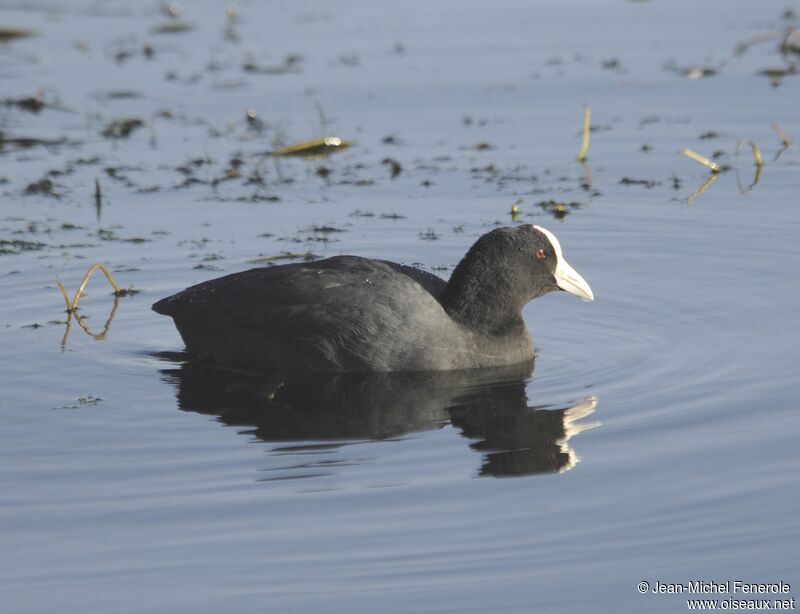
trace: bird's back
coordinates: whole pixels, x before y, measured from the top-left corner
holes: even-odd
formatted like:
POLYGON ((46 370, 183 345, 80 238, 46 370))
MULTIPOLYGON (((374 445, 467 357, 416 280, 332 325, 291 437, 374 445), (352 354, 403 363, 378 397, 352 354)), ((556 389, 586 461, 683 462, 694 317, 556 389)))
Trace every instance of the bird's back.
POLYGON ((173 317, 190 353, 215 362, 252 367, 258 365, 267 369, 295 369, 325 371, 352 370, 402 370, 404 363, 410 364, 421 345, 431 341, 430 334, 443 334, 450 321, 438 300, 447 285, 443 279, 415 268, 382 261, 350 256, 339 256, 319 261, 255 269, 226 276, 190 287, 153 305, 156 312, 173 317))

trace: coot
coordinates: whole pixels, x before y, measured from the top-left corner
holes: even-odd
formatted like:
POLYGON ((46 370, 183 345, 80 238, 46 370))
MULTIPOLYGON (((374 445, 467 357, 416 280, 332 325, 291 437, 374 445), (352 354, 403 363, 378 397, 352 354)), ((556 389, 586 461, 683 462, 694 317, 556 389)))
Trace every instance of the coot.
POLYGON ((492 230, 478 239, 455 269, 449 281, 410 266, 353 256, 336 256, 319 261, 253 269, 198 284, 152 305, 155 312, 172 317, 189 353, 198 359, 252 370, 359 371, 419 371, 465 369, 509 365, 533 359, 533 345, 520 311, 532 299, 559 288, 590 301, 594 299, 589 285, 565 260, 557 237, 540 226, 522 225, 492 230))

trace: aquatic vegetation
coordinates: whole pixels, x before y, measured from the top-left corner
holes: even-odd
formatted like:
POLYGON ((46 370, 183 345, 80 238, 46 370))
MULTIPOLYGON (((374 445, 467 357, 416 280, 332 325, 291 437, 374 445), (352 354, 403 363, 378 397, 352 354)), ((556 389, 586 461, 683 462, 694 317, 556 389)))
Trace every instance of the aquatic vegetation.
POLYGON ((35 194, 42 194, 58 198, 61 196, 54 189, 54 183, 49 179, 45 178, 31 183, 25 188, 24 193, 28 195, 35 194))
POLYGON ((101 132, 101 135, 110 139, 122 139, 127 138, 137 129, 144 126, 144 121, 138 118, 121 118, 110 121, 101 132))
POLYGON ((41 92, 34 95, 18 98, 6 98, 0 101, 4 105, 8 107, 13 107, 33 113, 37 113, 43 109, 46 105, 41 92))
POLYGON ((588 151, 590 140, 591 125, 590 121, 591 113, 591 107, 587 105, 584 111, 584 117, 581 147, 577 158, 579 162, 583 162, 586 158, 588 151))
POLYGON ((47 139, 35 137, 17 137, 7 136, 4 132, 0 131, 0 154, 6 149, 10 150, 27 149, 39 146, 50 147, 69 143, 66 138, 56 139, 47 139))
POLYGON ((706 157, 688 148, 681 149, 682 154, 699 163, 702 164, 708 168, 714 173, 718 173, 722 168, 720 165, 706 157))
POLYGON ((690 204, 701 194, 717 180, 719 176, 719 173, 713 171, 704 181, 699 188, 689 195, 686 199, 686 203, 690 204))
POLYGON ((61 281, 57 277, 57 283, 66 303, 68 313, 72 313, 76 311, 81 297, 86 286, 94 273, 99 270, 103 273, 114 291, 116 297, 134 293, 131 291, 125 291, 119 286, 111 273, 104 264, 96 263, 88 269, 73 298, 71 300, 66 289, 61 281))
POLYGON ((631 186, 632 185, 638 185, 642 186, 646 188, 652 188, 659 185, 659 181, 652 179, 643 179, 624 177, 618 182, 621 185, 631 186))
POLYGON ((250 59, 244 62, 241 69, 247 73, 267 75, 279 75, 297 73, 301 72, 301 65, 304 58, 298 54, 289 54, 279 64, 263 65, 259 64, 250 59))
POLYGON ((763 159, 760 151, 756 144, 749 140, 739 140, 736 145, 734 152, 737 156, 741 145, 749 145, 751 148, 756 166, 761 167, 763 164, 763 159))
POLYGON ((192 30, 196 27, 193 22, 175 19, 177 20, 168 21, 155 26, 150 30, 154 34, 171 34, 184 33, 192 30))
POLYGON ((553 200, 548 200, 537 203, 537 206, 544 211, 552 215, 555 219, 562 220, 571 212, 578 209, 583 206, 583 203, 575 201, 571 202, 561 202, 553 200))
POLYGON ((0 27, 0 43, 5 43, 13 41, 17 39, 28 38, 36 35, 36 32, 33 30, 22 28, 9 27, 0 27))
POLYGON ((279 149, 271 152, 272 156, 279 157, 296 156, 310 159, 324 157, 334 152, 341 151, 351 146, 354 142, 337 137, 329 137, 331 136, 313 139, 288 146, 279 149))
POLYGON ((24 251, 36 251, 41 250, 47 247, 46 243, 41 242, 16 239, 11 240, 7 239, 0 239, 0 255, 18 254, 24 251))
POLYGON ((773 122, 771 126, 776 133, 777 133, 780 138, 783 145, 788 146, 792 144, 792 140, 781 128, 778 124, 773 122))
POLYGON ((276 255, 261 256, 247 260, 251 263, 262 263, 273 264, 278 261, 287 260, 299 260, 309 262, 320 258, 322 257, 310 251, 304 252, 292 252, 286 251, 276 255))
POLYGON ((93 406, 98 404, 104 400, 102 398, 91 395, 82 395, 76 399, 77 404, 64 405, 52 408, 58 410, 73 410, 82 408, 88 406, 93 406))

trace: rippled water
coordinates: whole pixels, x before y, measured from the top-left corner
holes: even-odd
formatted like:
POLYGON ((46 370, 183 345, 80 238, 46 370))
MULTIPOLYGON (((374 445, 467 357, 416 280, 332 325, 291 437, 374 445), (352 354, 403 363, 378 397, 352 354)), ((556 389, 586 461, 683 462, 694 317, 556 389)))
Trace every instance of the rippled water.
POLYGON ((797 584, 798 288, 800 217, 796 199, 799 158, 795 144, 784 149, 771 124, 800 139, 797 75, 773 83, 759 71, 792 66, 798 55, 779 51, 782 35, 798 21, 778 6, 749 3, 525 3, 439 3, 422 8, 385 3, 240 5, 238 20, 227 22, 222 4, 194 2, 174 19, 154 5, 0 3, 0 24, 35 31, 35 36, 0 43, 0 289, 0 532, 0 599, 8 612, 277 611, 389 612, 684 611, 686 596, 638 594, 638 581, 738 580, 797 584), (556 232, 572 265, 590 282, 598 300, 589 305, 564 294, 542 297, 524 311, 538 349, 533 371, 354 377, 249 376, 187 363, 172 322, 149 311, 153 301, 197 281, 250 267, 257 256, 352 253, 414 263, 445 277, 476 237, 497 224, 513 224, 510 208, 520 198, 518 221, 542 224, 556 232), (89 335, 72 318, 67 328, 56 276, 74 293, 89 264, 107 263, 120 284, 140 291, 115 303, 100 275, 92 279, 80 306, 89 335), (274 159, 263 152, 324 134, 355 140, 354 146, 325 160, 274 159), (693 198, 709 176, 705 168, 677 153, 686 146, 731 167, 693 198), (584 103, 591 104, 594 129, 586 167, 575 163, 584 103), (102 136, 114 119, 141 119, 127 139, 102 136), (757 142, 765 162, 757 181, 748 147, 733 155, 740 138, 757 142), (18 102, 40 90, 46 106, 34 114, 18 102), (547 211, 552 198, 571 210, 562 220, 547 211), (717 71, 704 79, 688 78, 698 67, 717 71), (386 157, 402 166, 393 179, 386 157))

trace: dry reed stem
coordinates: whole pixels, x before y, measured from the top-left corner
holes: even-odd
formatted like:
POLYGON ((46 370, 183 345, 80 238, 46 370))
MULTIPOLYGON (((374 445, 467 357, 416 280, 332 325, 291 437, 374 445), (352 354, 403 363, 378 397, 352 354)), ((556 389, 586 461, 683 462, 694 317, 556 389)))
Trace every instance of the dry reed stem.
POLYGON ((65 300, 67 308, 67 312, 72 313, 77 310, 79 301, 88 282, 91 277, 98 269, 102 271, 111 286, 114 290, 114 295, 119 296, 123 291, 116 282, 109 270, 103 264, 97 263, 89 268, 72 300, 70 300, 68 292, 61 281, 57 278, 58 286, 65 300))
POLYGON ((118 309, 120 301, 119 296, 115 296, 114 303, 107 319, 104 325, 102 332, 98 333, 93 333, 80 315, 76 312, 69 312, 67 318, 65 331, 61 341, 61 350, 65 351, 68 338, 71 327, 71 323, 73 316, 84 332, 92 337, 96 340, 101 340, 105 339, 118 309))
POLYGON ((352 145, 354 142, 337 137, 322 137, 280 148, 270 154, 275 157, 298 156, 308 158, 316 158, 323 157, 334 151, 342 150, 352 145))
POLYGON ((590 125, 591 107, 587 104, 584 111, 584 120, 583 127, 582 144, 577 158, 579 162, 583 162, 586 158, 589 146, 590 138, 590 125))
POLYGON ((713 173, 717 173, 722 169, 718 164, 707 158, 688 148, 681 149, 682 154, 709 168, 713 173))
POLYGON ((743 140, 738 141, 735 148, 734 153, 738 156, 740 146, 745 144, 750 146, 752 150, 756 166, 760 167, 763 166, 763 159, 760 151, 756 144, 749 140, 743 140))
POLYGON ((781 128, 777 123, 772 123, 771 127, 778 135, 782 142, 784 146, 788 146, 792 144, 792 140, 781 128))
POLYGON ((691 204, 695 198, 696 198, 706 190, 720 175, 716 172, 715 172, 710 175, 698 189, 690 195, 686 199, 687 204, 691 204))

